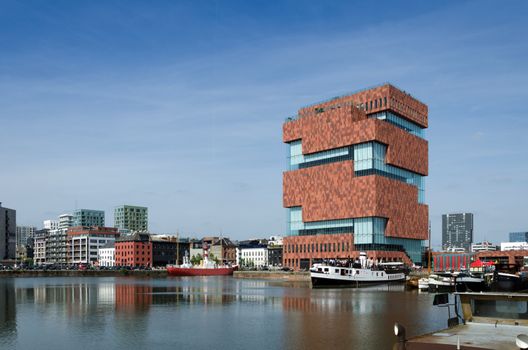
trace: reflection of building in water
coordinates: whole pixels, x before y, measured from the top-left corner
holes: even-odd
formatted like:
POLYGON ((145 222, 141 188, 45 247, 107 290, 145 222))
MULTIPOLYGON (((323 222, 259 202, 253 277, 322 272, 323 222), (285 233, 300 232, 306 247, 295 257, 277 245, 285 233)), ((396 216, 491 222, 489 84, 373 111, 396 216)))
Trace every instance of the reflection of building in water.
POLYGON ((91 313, 95 310, 102 311, 106 308, 109 311, 113 310, 114 293, 113 289, 114 287, 113 283, 102 283, 98 284, 84 283, 71 283, 73 284, 55 285, 51 285, 45 284, 41 285, 37 285, 32 288, 21 289, 17 290, 17 298, 38 304, 42 304, 45 308, 54 309, 65 314, 69 318, 77 319, 91 313))
POLYGON ((393 339, 387 336, 377 337, 370 337, 365 335, 377 333, 372 328, 380 329, 380 334, 386 334, 385 330, 390 329, 396 320, 409 318, 406 314, 413 314, 408 310, 413 310, 412 302, 416 303, 415 295, 410 293, 398 293, 404 289, 394 290, 368 287, 357 290, 314 290, 304 293, 287 294, 283 296, 284 323, 290 325, 282 347, 287 349, 300 348, 324 349, 329 348, 343 348, 346 343, 350 349, 358 348, 379 349, 391 348, 393 339))
POLYGON ((4 280, 0 280, 0 344, 4 345, 13 343, 16 338, 16 300, 14 284, 12 279, 4 280))
POLYGON ((102 283, 98 285, 97 292, 97 296, 98 304, 100 305, 104 304, 111 305, 113 306, 115 302, 115 285, 113 282, 109 283, 102 283))
POLYGON ((147 311, 152 303, 152 286, 143 284, 115 284, 115 307, 117 312, 136 312, 147 311))

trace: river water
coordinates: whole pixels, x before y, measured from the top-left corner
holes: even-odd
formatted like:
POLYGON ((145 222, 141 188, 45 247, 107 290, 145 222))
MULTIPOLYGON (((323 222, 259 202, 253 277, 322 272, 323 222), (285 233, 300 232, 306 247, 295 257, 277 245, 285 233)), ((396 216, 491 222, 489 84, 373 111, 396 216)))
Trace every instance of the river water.
POLYGON ((311 289, 308 284, 235 279, 231 277, 147 278, 125 277, 44 277, 40 278, 0 278, 0 349, 208 349, 391 349, 395 339, 392 332, 394 322, 398 321, 406 326, 409 336, 446 328, 447 309, 432 306, 432 295, 404 290, 403 285, 378 286, 359 289, 311 289))

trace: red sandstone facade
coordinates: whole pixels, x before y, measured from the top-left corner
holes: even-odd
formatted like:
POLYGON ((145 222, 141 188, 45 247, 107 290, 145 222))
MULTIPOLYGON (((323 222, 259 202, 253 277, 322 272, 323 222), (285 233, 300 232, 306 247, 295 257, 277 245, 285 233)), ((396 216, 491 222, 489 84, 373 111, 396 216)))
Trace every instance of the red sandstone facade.
MULTIPOLYGON (((428 124, 428 107, 404 92, 389 84, 381 86, 300 109, 297 119, 286 122, 283 126, 283 142, 288 143, 300 140, 302 144, 302 154, 307 155, 373 141, 387 146, 385 160, 386 164, 424 176, 428 175, 428 142, 386 121, 372 118, 378 112, 388 111, 424 129, 428 124)), ((345 160, 288 171, 283 174, 283 204, 285 208, 302 207, 302 219, 304 223, 356 218, 378 217, 386 219, 385 237, 424 240, 428 238, 428 205, 418 203, 418 190, 415 186, 381 175, 356 176, 354 170, 354 160, 345 160)), ((359 255, 354 246, 354 231, 344 233, 289 236, 284 239, 283 265, 298 269, 310 265, 317 259, 355 257, 359 255)), ((367 251, 369 257, 412 263, 405 251, 391 251, 387 249, 367 251)))

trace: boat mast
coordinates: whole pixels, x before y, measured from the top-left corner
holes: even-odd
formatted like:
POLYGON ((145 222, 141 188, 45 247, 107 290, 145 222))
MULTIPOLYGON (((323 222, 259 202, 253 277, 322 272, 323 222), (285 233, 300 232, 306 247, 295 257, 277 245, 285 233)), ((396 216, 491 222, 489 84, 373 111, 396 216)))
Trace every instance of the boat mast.
POLYGON ((176 265, 179 265, 179 233, 177 230, 176 240, 178 241, 176 242, 177 244, 176 261, 176 265))
POLYGON ((428 243, 428 274, 431 274, 431 225, 429 221, 429 227, 428 234, 429 232, 428 243))

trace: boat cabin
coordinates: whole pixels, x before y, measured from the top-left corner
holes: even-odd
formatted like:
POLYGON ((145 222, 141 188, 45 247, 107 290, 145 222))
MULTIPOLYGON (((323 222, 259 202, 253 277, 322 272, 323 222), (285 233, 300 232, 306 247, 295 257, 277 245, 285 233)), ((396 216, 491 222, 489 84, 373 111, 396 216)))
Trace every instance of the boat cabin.
POLYGON ((457 349, 457 345, 462 349, 490 349, 501 350, 526 349, 520 346, 518 335, 528 335, 528 294, 516 293, 455 293, 455 301, 458 296, 460 303, 460 308, 455 308, 457 315, 449 321, 453 326, 444 330, 416 337, 407 341, 403 339, 396 345, 398 349, 418 350, 423 349, 431 350, 438 349, 457 349))

